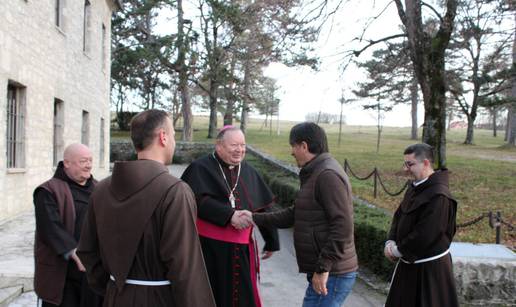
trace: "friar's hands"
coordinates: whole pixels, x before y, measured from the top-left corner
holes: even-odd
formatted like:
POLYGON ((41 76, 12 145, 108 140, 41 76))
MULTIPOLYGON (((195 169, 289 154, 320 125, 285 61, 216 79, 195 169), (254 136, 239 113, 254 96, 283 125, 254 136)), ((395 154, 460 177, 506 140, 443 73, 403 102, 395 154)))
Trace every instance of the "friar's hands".
POLYGON ((76 264, 77 267, 80 272, 85 272, 86 270, 80 259, 77 255, 76 253, 76 249, 74 249, 71 254, 70 257, 76 264))
POLYGON ((252 217, 251 217, 250 221, 248 216, 250 212, 246 210, 236 210, 231 218, 231 223, 233 227, 239 230, 247 228, 251 226, 252 224, 252 217))
POLYGON ((393 252, 393 247, 395 244, 395 242, 393 241, 388 241, 385 245, 384 250, 384 254, 386 258, 392 262, 394 262, 396 261, 398 257, 395 256, 393 252))
POLYGON ((312 279, 312 286, 315 292, 319 294, 320 295, 326 296, 328 293, 327 287, 326 287, 329 275, 329 272, 324 272, 322 273, 314 273, 312 279))

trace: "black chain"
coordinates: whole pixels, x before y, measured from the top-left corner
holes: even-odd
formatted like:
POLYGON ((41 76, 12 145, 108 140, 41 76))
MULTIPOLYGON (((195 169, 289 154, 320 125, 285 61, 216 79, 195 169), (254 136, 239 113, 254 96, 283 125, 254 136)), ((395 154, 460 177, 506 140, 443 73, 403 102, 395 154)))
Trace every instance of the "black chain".
POLYGON ((504 221, 504 220, 500 218, 499 220, 501 224, 505 225, 505 227, 506 225, 509 231, 513 231, 514 230, 514 226, 509 223, 504 221))
POLYGON ((467 222, 460 224, 455 225, 459 228, 466 227, 470 226, 479 222, 483 219, 487 217, 489 217, 490 213, 484 213, 478 217, 468 222, 467 222))
POLYGON ((373 170, 370 174, 365 177, 360 177, 355 174, 349 165, 350 164, 347 164, 347 168, 353 177, 354 177, 359 180, 366 180, 370 178, 374 173, 375 175, 376 170, 373 170))
POLYGON ((387 194, 394 197, 399 195, 407 188, 410 183, 410 180, 407 180, 400 190, 398 192, 392 193, 388 191, 383 182, 381 179, 380 175, 378 173, 378 178, 380 185, 386 194, 387 194))
MULTIPOLYGON (((513 231, 515 226, 505 221, 500 217, 495 215, 491 212, 487 212, 470 221, 455 225, 459 228, 462 228, 470 226, 475 224, 479 222, 485 218, 490 218, 490 224, 491 228, 497 227, 496 223, 501 224, 507 227, 509 231, 513 231)), ((349 171, 352 176, 359 180, 367 180, 372 176, 376 174, 378 176, 378 180, 381 186, 385 193, 391 196, 397 196, 401 194, 410 184, 410 180, 407 180, 401 189, 395 193, 392 193, 388 191, 383 182, 377 169, 375 168, 371 173, 364 177, 357 176, 351 168, 346 159, 345 161, 345 169, 349 171)))

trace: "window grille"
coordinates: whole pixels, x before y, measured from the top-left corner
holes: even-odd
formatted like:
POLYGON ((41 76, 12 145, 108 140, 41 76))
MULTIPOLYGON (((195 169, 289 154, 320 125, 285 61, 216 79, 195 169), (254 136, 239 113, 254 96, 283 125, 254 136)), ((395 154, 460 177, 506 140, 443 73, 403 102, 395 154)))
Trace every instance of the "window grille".
POLYGON ((25 168, 25 88, 14 84, 8 84, 7 97, 7 118, 6 141, 7 168, 25 168))

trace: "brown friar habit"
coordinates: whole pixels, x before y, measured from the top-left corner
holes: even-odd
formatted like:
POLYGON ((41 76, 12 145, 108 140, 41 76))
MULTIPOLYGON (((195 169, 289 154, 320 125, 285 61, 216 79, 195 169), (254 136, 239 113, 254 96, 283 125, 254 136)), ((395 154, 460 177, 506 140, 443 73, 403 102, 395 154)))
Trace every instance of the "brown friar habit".
POLYGON ((195 224, 196 211, 194 195, 185 183, 170 175, 164 164, 150 160, 140 160, 128 162, 115 162, 112 175, 98 184, 90 199, 90 207, 87 218, 83 227, 78 252, 87 270, 88 280, 94 289, 105 294, 104 306, 118 306, 122 307, 139 306, 189 306, 210 307, 215 306, 204 263, 195 224), (169 280, 172 284, 161 286, 135 285, 126 283, 127 279, 146 281, 160 281, 169 280))
MULTIPOLYGON (((230 220, 235 210, 246 209, 252 211, 268 211, 273 201, 273 195, 256 170, 244 161, 240 165, 240 173, 238 177, 238 166, 231 168, 216 153, 212 153, 191 163, 182 175, 182 179, 189 184, 196 196, 198 207, 198 218, 206 223, 225 229, 231 228, 230 220), (234 192, 235 200, 235 209, 230 206, 228 185, 233 188, 237 180, 239 176, 237 187, 234 192), (221 168, 225 174, 225 179, 221 172, 221 168)), ((200 238, 206 265, 216 302, 218 307, 246 307, 261 306, 257 285, 258 258, 253 240, 246 244, 235 243, 227 240, 218 240, 203 234, 199 227, 200 238)), ((264 251, 279 251, 279 243, 277 229, 269 227, 260 227, 259 229, 265 241, 264 251)))
POLYGON ((396 268, 385 307, 450 307, 459 306, 452 269, 452 261, 449 253, 444 256, 434 260, 420 263, 414 263, 415 261, 432 257, 439 255, 448 250, 456 230, 456 217, 457 203, 450 194, 448 184, 448 171, 444 169, 434 173, 424 182, 417 186, 411 185, 406 192, 403 200, 395 213, 388 239, 395 241, 404 261, 399 261, 396 268))
POLYGON ((91 176, 83 186, 69 178, 64 169, 64 163, 60 161, 57 167, 53 178, 37 187, 34 192, 34 197, 36 224, 35 251, 34 249, 35 263, 34 286, 37 296, 44 301, 43 306, 53 305, 63 307, 74 307, 81 306, 93 307, 102 305, 102 297, 95 294, 88 286, 85 274, 79 271, 75 262, 71 259, 66 259, 65 255, 70 253, 77 247, 82 225, 86 215, 90 195, 97 181, 91 176))

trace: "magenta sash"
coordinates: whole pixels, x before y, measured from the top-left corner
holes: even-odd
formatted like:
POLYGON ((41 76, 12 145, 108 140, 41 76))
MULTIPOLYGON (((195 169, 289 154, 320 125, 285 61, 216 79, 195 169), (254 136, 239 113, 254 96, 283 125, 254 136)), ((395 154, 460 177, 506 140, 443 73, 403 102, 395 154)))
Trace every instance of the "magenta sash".
POLYGON ((196 222, 199 235, 205 237, 216 240, 233 243, 244 244, 249 244, 249 251, 251 278, 253 289, 253 294, 255 301, 257 307, 262 307, 262 305, 258 287, 259 261, 259 254, 257 250, 256 242, 251 237, 253 227, 249 227, 245 229, 238 230, 229 223, 226 227, 221 227, 208 222, 201 219, 197 218, 196 222))
POLYGON ((226 242, 244 244, 249 244, 251 235, 252 227, 249 227, 245 229, 239 230, 233 227, 230 223, 225 227, 221 227, 205 221, 198 218, 196 222, 199 235, 212 239, 226 242))

